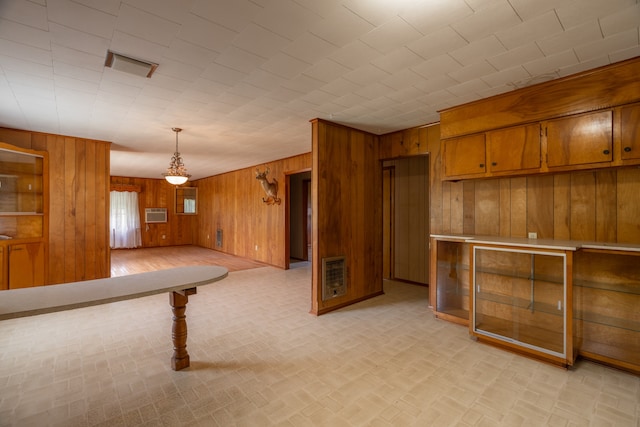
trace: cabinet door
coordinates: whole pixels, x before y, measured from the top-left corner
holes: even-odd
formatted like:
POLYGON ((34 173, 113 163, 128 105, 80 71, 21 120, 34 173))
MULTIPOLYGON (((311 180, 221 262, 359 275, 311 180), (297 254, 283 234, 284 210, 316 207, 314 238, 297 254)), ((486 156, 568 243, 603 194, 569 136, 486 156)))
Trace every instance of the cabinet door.
POLYGON ((9 246, 9 288, 14 289, 27 287, 40 286, 44 285, 44 251, 42 243, 31 243, 15 244, 9 246))
POLYGON ((640 104, 621 108, 621 140, 622 154, 621 156, 623 160, 640 159, 640 104))
POLYGON ((487 137, 489 168, 490 172, 499 172, 516 171, 541 168, 540 124, 533 124, 533 125, 521 126, 493 131, 487 133, 487 137))
POLYGON ((612 110, 604 111, 550 121, 546 123, 547 144, 548 156, 547 160, 549 168, 608 162, 612 162, 612 110))
POLYGON ((450 139, 444 141, 444 165, 445 175, 448 177, 471 175, 480 175, 486 173, 486 167, 485 134, 479 134, 450 139))

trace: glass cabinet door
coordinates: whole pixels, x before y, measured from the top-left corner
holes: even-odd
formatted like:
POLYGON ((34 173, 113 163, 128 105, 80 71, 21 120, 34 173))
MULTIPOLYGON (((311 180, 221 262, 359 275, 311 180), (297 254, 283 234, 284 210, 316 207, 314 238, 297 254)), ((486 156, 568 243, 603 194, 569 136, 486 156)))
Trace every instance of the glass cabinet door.
POLYGON ((0 214, 41 214, 43 210, 42 194, 43 188, 43 160, 40 156, 8 150, 0 149, 0 214))
POLYGON ((562 252, 529 251, 525 250, 474 246, 473 251, 473 307, 472 326, 474 334, 487 336, 562 358, 566 358, 566 303, 567 299, 566 286, 566 255, 562 252))
POLYGON ((444 314, 455 317, 468 322, 469 316, 469 245, 465 243, 446 241, 437 241, 437 259, 436 302, 435 307, 437 313, 444 314))

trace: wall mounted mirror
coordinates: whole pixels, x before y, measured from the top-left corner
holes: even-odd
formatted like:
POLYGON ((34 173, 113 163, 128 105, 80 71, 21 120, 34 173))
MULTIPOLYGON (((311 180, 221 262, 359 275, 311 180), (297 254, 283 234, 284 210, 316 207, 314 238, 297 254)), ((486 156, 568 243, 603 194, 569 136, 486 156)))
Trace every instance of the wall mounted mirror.
POLYGON ((175 190, 176 209, 175 210, 176 214, 194 215, 197 214, 197 187, 176 187, 175 190))

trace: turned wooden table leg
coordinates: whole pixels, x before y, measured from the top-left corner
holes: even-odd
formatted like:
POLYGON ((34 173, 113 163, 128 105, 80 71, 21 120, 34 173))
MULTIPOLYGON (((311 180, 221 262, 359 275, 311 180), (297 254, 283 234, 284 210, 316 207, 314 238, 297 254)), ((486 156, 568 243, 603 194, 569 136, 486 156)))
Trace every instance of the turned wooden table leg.
POLYGON ((180 291, 175 291, 170 293, 170 304, 172 308, 173 315, 172 336, 174 352, 171 361, 171 365, 172 369, 177 371, 190 366, 190 361, 188 353, 186 349, 187 335, 187 326, 185 313, 189 295, 196 294, 197 288, 192 288, 180 291))

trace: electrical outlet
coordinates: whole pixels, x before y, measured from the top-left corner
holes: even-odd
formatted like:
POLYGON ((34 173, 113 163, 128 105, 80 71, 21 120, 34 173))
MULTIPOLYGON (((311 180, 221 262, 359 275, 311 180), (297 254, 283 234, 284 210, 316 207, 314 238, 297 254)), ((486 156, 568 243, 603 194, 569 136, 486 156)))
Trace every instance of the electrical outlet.
POLYGON ((531 239, 537 239, 537 233, 535 232, 529 232, 528 234, 528 238, 531 239))

